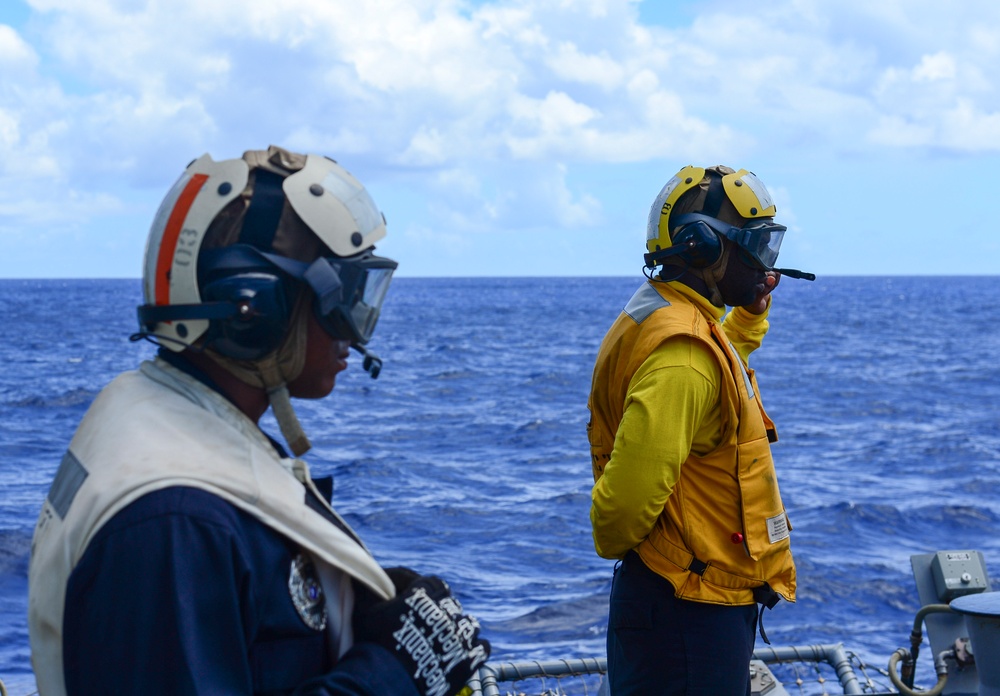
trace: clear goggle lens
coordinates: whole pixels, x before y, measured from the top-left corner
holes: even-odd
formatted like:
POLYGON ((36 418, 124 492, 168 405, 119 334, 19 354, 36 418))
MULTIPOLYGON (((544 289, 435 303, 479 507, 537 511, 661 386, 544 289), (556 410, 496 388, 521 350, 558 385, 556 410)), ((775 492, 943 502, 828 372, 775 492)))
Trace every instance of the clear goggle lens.
POLYGON ((786 227, 769 222, 741 228, 731 228, 726 236, 739 245, 743 254, 765 270, 772 270, 777 260, 786 227))
POLYGON ((369 269, 364 279, 360 298, 354 305, 351 310, 352 319, 362 343, 366 343, 372 335, 391 281, 395 269, 385 268, 369 269))
POLYGON ((366 344, 372 336, 397 263, 387 258, 368 255, 357 259, 327 258, 315 262, 306 277, 316 296, 315 313, 321 325, 333 337, 360 345, 366 344), (315 273, 314 279, 310 277, 317 264, 321 264, 315 273))

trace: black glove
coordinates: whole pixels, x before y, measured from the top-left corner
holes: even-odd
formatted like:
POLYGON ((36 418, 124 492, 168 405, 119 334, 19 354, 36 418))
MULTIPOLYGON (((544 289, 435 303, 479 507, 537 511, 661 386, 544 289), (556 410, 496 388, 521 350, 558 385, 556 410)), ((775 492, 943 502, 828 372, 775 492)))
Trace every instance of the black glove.
POLYGON ((393 583, 397 595, 401 594, 414 582, 421 577, 419 573, 407 567, 391 567, 383 569, 393 583))
POLYGON ((432 576, 421 576, 406 568, 394 568, 386 570, 397 589, 397 596, 393 599, 376 603, 355 613, 354 620, 355 642, 374 642, 391 651, 409 673, 419 691, 426 696, 455 696, 490 655, 489 642, 479 638, 480 625, 473 616, 462 613, 462 606, 442 579, 432 576))

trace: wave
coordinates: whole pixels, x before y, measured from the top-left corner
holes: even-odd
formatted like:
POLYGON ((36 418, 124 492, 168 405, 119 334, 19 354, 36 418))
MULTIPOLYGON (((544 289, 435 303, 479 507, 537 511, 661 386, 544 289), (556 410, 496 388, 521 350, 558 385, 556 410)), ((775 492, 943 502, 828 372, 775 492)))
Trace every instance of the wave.
POLYGON ((32 535, 22 530, 0 530, 0 576, 11 576, 27 577, 28 566, 30 555, 32 535))
POLYGON ((8 402, 8 406, 19 408, 42 408, 88 406, 98 394, 98 390, 83 388, 75 388, 61 394, 47 397, 39 396, 25 397, 8 402))

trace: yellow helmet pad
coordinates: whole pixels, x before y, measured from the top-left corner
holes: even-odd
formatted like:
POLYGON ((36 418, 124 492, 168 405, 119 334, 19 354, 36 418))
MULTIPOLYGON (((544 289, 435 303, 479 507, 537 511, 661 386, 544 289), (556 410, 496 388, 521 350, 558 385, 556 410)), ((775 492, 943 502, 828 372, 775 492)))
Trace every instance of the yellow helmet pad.
POLYGON ((726 195, 741 217, 748 218, 773 217, 776 212, 776 207, 769 193, 763 183, 752 172, 742 169, 734 173, 723 175, 722 180, 726 195))
POLYGON ((647 251, 652 252, 667 248, 672 246, 669 227, 669 217, 674 206, 683 194, 700 184, 705 176, 706 169, 689 165, 682 169, 664 185, 651 207, 647 224, 647 251))

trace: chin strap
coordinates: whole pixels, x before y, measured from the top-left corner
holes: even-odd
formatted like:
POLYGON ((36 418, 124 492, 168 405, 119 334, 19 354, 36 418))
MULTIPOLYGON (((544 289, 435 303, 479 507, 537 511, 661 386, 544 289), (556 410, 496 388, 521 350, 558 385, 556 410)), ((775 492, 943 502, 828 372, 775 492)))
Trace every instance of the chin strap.
POLYGON ((307 316, 305 312, 311 311, 308 303, 300 297, 294 310, 289 333, 281 347, 269 356, 255 362, 239 361, 221 355, 210 349, 206 349, 205 353, 232 374, 245 383, 265 390, 271 407, 282 434, 294 456, 299 457, 310 449, 311 445, 292 407, 287 382, 296 378, 304 368, 307 337, 307 316))
POLYGON ((725 274, 732 248, 730 244, 723 243, 723 249, 718 260, 711 266, 700 270, 699 273, 709 292, 709 299, 712 304, 718 307, 724 306, 724 301, 718 286, 718 282, 725 274))
POLYGON ((304 454, 311 448, 311 444, 302 427, 296 415, 292 406, 287 386, 281 374, 276 357, 272 356, 258 363, 259 372, 268 396, 269 402, 280 429, 294 456, 298 457, 304 454))

